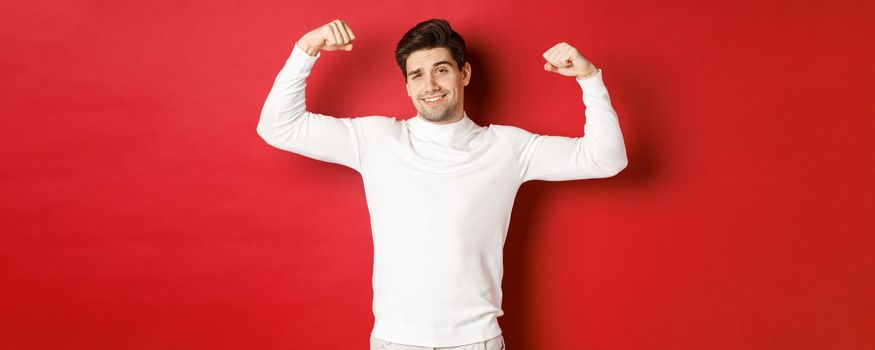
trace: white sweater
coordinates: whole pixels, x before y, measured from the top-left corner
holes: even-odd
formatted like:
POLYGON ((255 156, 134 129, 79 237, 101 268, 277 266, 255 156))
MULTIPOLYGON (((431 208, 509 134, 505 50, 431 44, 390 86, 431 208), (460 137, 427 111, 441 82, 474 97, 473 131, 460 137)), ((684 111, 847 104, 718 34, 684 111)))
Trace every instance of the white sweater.
POLYGON ((499 125, 479 126, 466 116, 460 121, 449 124, 434 124, 418 116, 405 120, 379 116, 336 118, 307 111, 305 107, 305 86, 312 67, 321 54, 312 58, 295 45, 292 53, 279 73, 263 107, 257 129, 258 133, 269 145, 315 159, 345 165, 359 172, 362 177, 371 220, 374 249, 373 282, 375 322, 371 336, 395 343, 431 347, 450 347, 482 341, 502 334, 496 319, 502 314, 503 249, 514 199, 520 184, 530 180, 560 181, 614 176, 626 166, 627 160, 622 134, 600 72, 587 79, 576 79, 582 89, 586 120, 584 138, 537 135, 516 127, 499 125))

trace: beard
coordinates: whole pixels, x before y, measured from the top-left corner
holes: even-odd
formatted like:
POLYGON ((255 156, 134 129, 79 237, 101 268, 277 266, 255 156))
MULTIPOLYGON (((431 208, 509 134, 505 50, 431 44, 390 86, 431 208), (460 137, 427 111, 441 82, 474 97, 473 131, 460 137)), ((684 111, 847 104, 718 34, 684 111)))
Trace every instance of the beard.
MULTIPOLYGON (((422 117, 427 120, 433 122, 441 122, 452 119, 454 113, 459 102, 455 100, 448 100, 437 106, 427 106, 420 100, 416 105, 417 110, 422 117)), ((448 93, 448 97, 450 97, 448 93)))

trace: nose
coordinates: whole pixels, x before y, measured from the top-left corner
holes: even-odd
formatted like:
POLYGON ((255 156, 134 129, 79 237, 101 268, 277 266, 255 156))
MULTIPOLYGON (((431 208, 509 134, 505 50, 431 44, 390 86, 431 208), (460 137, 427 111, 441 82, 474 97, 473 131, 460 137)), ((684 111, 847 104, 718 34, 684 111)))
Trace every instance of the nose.
POLYGON ((436 82, 436 79, 431 75, 427 75, 427 79, 426 84, 427 88, 428 88, 432 91, 440 89, 436 82))

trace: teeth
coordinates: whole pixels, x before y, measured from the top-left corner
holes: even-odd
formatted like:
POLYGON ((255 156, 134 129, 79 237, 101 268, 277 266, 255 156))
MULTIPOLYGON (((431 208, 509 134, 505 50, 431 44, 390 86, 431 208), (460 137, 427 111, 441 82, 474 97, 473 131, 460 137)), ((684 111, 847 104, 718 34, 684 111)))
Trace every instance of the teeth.
POLYGON ((423 99, 426 101, 430 102, 434 102, 440 99, 445 96, 438 96, 436 97, 423 99))

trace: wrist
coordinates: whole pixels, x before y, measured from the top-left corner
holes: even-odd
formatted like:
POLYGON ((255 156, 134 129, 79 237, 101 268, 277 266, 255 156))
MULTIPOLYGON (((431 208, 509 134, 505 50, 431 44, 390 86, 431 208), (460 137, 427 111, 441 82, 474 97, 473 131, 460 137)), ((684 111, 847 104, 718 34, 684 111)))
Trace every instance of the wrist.
POLYGON ((594 65, 592 68, 592 69, 579 75, 577 75, 576 79, 587 79, 592 77, 596 75, 599 71, 594 65))
POLYGON ((299 48, 310 56, 314 58, 321 49, 321 47, 312 44, 307 41, 305 36, 298 40, 296 44, 299 48))

